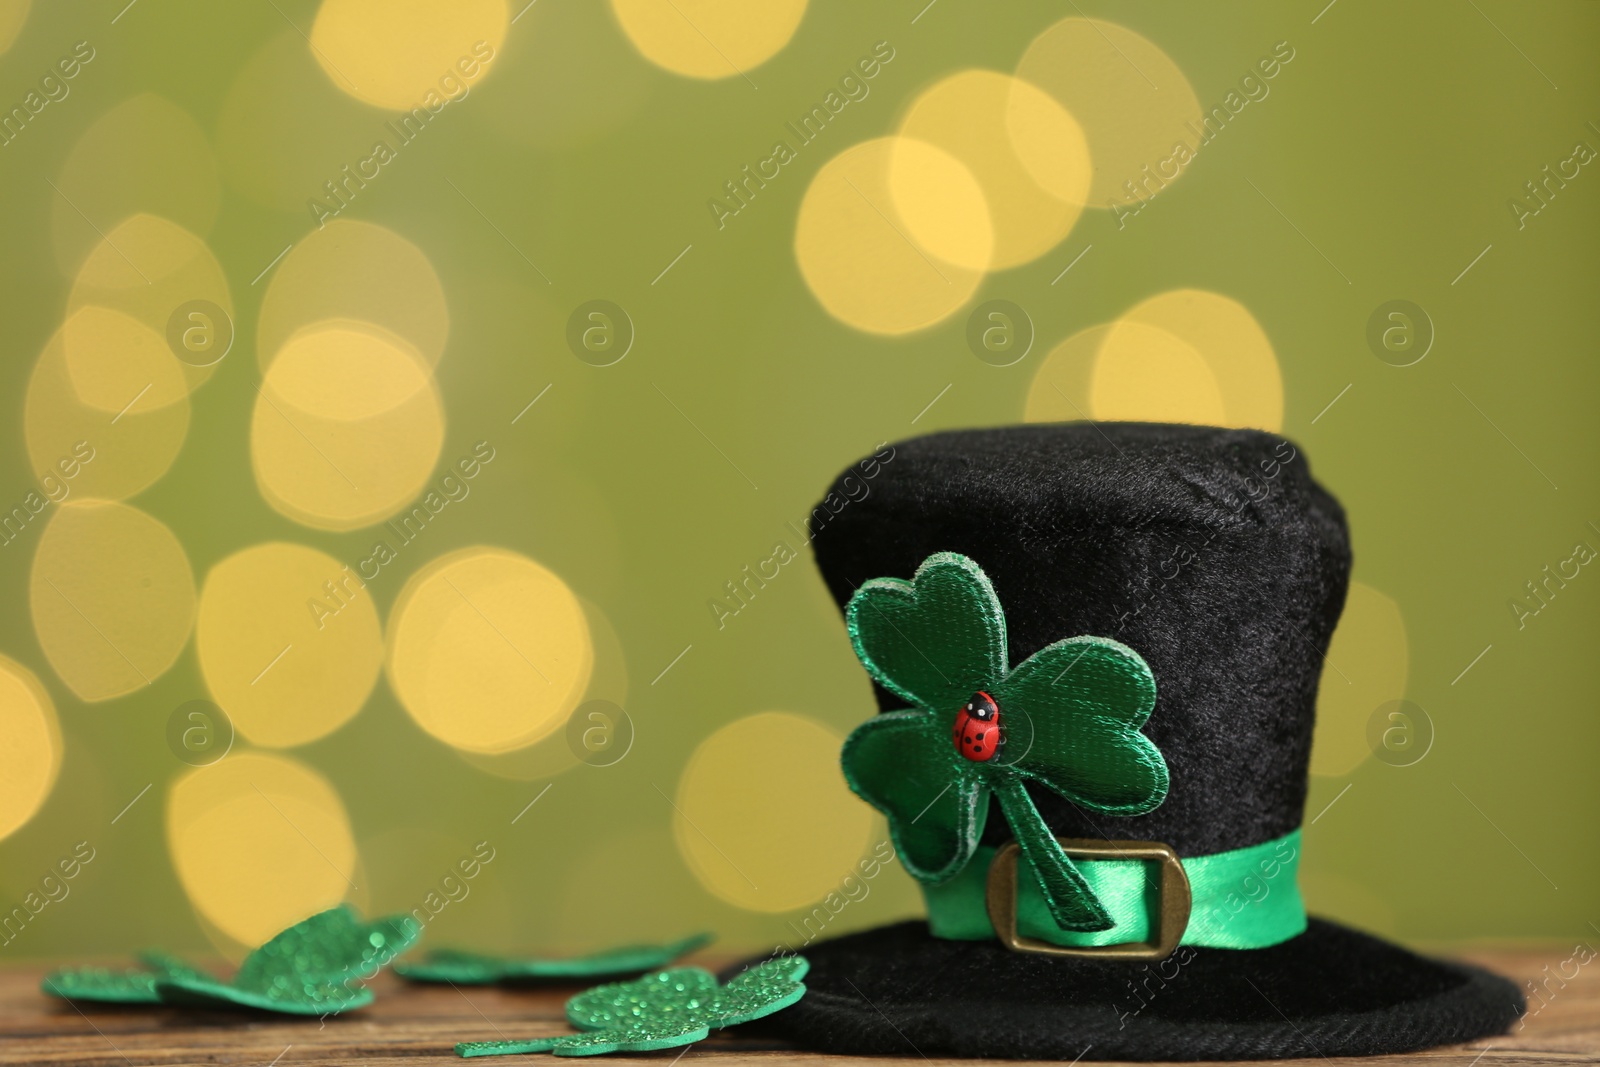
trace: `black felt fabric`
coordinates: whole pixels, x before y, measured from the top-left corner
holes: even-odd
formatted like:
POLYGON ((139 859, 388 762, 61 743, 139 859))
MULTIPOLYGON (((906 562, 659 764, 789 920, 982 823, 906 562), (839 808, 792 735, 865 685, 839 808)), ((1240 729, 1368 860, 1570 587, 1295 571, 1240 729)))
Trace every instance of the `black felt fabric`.
MULTIPOLYGON (((1256 431, 1152 424, 1078 423, 939 433, 899 443, 869 484, 847 470, 811 521, 815 556, 829 589, 842 606, 861 582, 879 576, 909 578, 927 555, 948 549, 973 557, 991 578, 1005 610, 1013 665, 1056 639, 1083 634, 1113 637, 1140 652, 1157 680, 1158 701, 1144 732, 1161 748, 1171 773, 1166 803, 1147 815, 1122 819, 1087 815, 1047 790, 1032 791, 1047 823, 1061 835, 1165 841, 1183 855, 1201 855, 1259 843, 1291 831, 1301 823, 1316 690, 1325 651, 1345 599, 1351 556, 1342 508, 1311 477, 1306 455, 1283 438, 1256 431)), ((1005 820, 993 811, 984 841, 997 844, 1008 836, 1005 820)), ((897 707, 896 698, 879 689, 880 707, 897 707)))
POLYGON ((1434 961, 1348 928, 1314 918, 1305 934, 1274 947, 1249 951, 1183 948, 1160 964, 1056 958, 1010 952, 995 941, 965 942, 934 939, 920 920, 889 926, 809 946, 803 953, 812 964, 803 1001, 752 1026, 818 1051, 854 1054, 1105 1060, 1195 1060, 1364 1055, 1409 1051, 1502 1033, 1523 1011, 1523 998, 1514 983, 1476 968, 1434 961))

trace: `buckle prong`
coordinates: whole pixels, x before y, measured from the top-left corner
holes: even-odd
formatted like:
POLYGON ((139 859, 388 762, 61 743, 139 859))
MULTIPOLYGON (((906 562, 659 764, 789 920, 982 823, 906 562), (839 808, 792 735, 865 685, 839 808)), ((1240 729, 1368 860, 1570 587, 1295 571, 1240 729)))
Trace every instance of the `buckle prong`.
POLYGON ((1161 863, 1159 924, 1153 941, 1093 946, 1067 947, 1018 934, 1017 864, 1021 849, 1014 840, 998 849, 987 875, 986 906, 991 923, 999 939, 1012 951, 1064 956, 1122 960, 1161 960, 1175 952, 1186 929, 1192 906, 1191 886, 1181 861, 1171 846, 1161 842, 1057 838, 1067 856, 1074 859, 1155 861, 1161 863))

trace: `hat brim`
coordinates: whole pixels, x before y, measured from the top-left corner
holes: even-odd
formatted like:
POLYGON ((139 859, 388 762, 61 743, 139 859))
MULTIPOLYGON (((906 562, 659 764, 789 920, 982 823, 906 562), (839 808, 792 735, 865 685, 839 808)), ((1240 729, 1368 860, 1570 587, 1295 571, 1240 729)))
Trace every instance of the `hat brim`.
POLYGON ((922 921, 900 923, 813 944, 801 950, 811 965, 804 1000, 760 1023, 763 1031, 808 1048, 831 1053, 1074 1060, 1210 1060, 1365 1055, 1406 1052, 1502 1033, 1525 1009, 1522 994, 1511 981, 1473 966, 1427 959, 1391 943, 1315 917, 1304 933, 1273 947, 1245 951, 1183 947, 1162 963, 1103 961, 1012 952, 996 941, 953 941, 933 937, 922 921))

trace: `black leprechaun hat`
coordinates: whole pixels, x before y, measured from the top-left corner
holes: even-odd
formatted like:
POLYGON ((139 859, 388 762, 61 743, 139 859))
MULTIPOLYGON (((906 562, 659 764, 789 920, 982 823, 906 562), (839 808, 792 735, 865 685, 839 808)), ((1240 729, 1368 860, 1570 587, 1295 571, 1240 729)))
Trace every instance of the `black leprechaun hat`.
POLYGON ((1355 1055, 1417 1050, 1502 1032, 1524 1009, 1513 983, 1473 967, 1433 960, 1305 912, 1296 879, 1319 670, 1346 596, 1351 557, 1342 507, 1311 478, 1306 455, 1290 442, 1262 432, 1173 425, 1079 423, 940 433, 897 444, 864 498, 841 477, 833 493, 852 500, 813 532, 816 557, 881 707, 847 739, 841 761, 852 790, 885 814, 902 864, 922 885, 929 917, 809 945, 808 995, 767 1024, 790 1040, 825 1052, 1059 1059, 1187 1060, 1355 1055))

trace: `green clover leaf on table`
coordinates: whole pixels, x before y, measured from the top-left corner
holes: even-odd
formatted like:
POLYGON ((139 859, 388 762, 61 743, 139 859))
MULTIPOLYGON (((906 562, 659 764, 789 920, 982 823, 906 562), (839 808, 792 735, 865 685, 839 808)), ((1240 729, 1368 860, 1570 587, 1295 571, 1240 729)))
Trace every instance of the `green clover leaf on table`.
POLYGON ((659 968, 711 942, 711 935, 703 933, 662 945, 631 945, 571 958, 510 958, 450 949, 435 950, 421 961, 396 963, 395 973, 411 981, 460 985, 523 984, 572 980, 593 980, 638 974, 659 968))
POLYGON ((887 816, 896 849, 910 874, 935 886, 956 876, 975 853, 994 794, 1058 926, 1070 931, 1108 930, 1115 924, 1041 819, 1026 786, 1041 785, 1089 812, 1122 816, 1146 813, 1164 801, 1169 782, 1166 764, 1157 747, 1139 731, 1155 705, 1154 675, 1137 652, 1109 638, 1081 636, 1055 641, 1008 670, 1006 618, 990 581, 973 559, 947 551, 926 558, 911 581, 880 577, 861 584, 848 604, 845 617, 855 652, 874 680, 913 708, 878 714, 851 733, 842 750, 843 771, 852 790, 887 816), (959 716, 982 693, 999 708, 1005 741, 985 758, 963 754, 959 716))
POLYGON ((42 991, 65 999, 113 1003, 158 1003, 217 1008, 251 1008, 287 1014, 328 1015, 361 1007, 373 1001, 373 992, 359 984, 413 944, 421 934, 421 926, 407 916, 394 916, 363 923, 349 907, 341 905, 314 915, 287 928, 248 955, 231 981, 225 982, 159 951, 140 954, 146 970, 114 971, 101 968, 83 968, 53 972, 43 980, 42 991))
POLYGON ((567 1018, 581 1033, 523 1040, 467 1042, 456 1045, 456 1054, 466 1057, 551 1052, 559 1056, 584 1056, 615 1052, 642 1052, 692 1044, 709 1036, 711 1030, 756 1020, 797 1003, 807 991, 801 981, 810 966, 802 956, 766 960, 719 986, 715 976, 697 967, 669 969, 630 981, 600 986, 573 997, 566 1004, 567 1018))
POLYGON ((161 1002, 156 983, 165 978, 209 979, 208 975, 191 967, 172 955, 156 950, 137 953, 138 969, 111 969, 99 967, 83 967, 58 970, 46 975, 41 984, 43 992, 63 999, 124 1004, 155 1004, 161 1002))
POLYGON ((417 942, 422 926, 408 916, 390 916, 365 923, 348 907, 342 905, 314 915, 280 932, 246 957, 231 982, 222 982, 208 976, 168 976, 157 979, 156 988, 162 1002, 205 1007, 246 1007, 283 1013, 314 1015, 333 1014, 364 1006, 374 999, 371 990, 360 984, 417 942))

